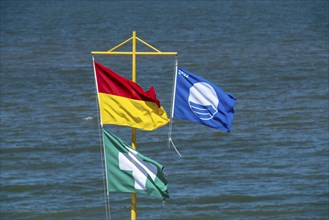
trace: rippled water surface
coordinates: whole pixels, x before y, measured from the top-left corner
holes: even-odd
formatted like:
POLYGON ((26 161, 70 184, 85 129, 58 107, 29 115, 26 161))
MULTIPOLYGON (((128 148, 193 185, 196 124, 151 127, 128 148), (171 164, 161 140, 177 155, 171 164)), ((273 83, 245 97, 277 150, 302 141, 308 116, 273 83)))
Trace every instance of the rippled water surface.
MULTIPOLYGON (((173 150, 167 147, 168 126, 149 132, 137 131, 137 147, 140 152, 164 165, 169 184, 170 198, 163 207, 161 199, 144 195, 137 195, 137 219, 328 219, 329 194, 328 189, 328 107, 328 1, 309 1, 125 1, 1 1, 1 198, 1 219, 105 219, 103 180, 94 78, 90 51, 105 51, 131 37, 132 31, 137 31, 137 36, 162 51, 177 51, 180 66, 213 82, 238 99, 231 133, 227 134, 204 126, 181 120, 174 120, 173 139, 183 157, 179 157, 173 150)), ((137 81, 145 90, 154 85, 159 99, 169 115, 171 106, 174 57, 137 57, 137 81)), ((111 219, 130 219, 130 194, 114 193, 110 195, 111 219)), ((127 77, 131 78, 131 57, 95 56, 96 60, 127 77)), ((131 140, 130 128, 110 125, 106 128, 127 142, 131 140)), ((149 50, 138 43, 137 50, 149 50)), ((120 50, 131 50, 130 45, 125 45, 120 50)))

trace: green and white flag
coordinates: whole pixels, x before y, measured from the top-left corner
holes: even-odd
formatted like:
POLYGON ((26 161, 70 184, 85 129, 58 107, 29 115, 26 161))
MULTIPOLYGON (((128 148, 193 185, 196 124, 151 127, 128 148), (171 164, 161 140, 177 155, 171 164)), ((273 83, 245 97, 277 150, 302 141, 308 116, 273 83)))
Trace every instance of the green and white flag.
POLYGON ((119 138, 103 129, 103 140, 105 151, 105 160, 106 168, 107 188, 108 192, 134 192, 160 196, 163 198, 170 198, 167 189, 167 181, 162 171, 164 168, 161 164, 151 159, 144 156, 133 149, 119 138))

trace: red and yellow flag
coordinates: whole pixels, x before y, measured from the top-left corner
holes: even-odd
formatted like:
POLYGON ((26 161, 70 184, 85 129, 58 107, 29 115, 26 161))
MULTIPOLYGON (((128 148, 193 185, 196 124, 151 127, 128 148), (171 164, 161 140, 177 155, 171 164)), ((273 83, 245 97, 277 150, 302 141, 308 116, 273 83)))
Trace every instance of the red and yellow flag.
POLYGON ((144 130, 153 130, 165 125, 170 121, 163 107, 161 106, 159 101, 156 97, 154 87, 152 86, 149 91, 145 91, 138 85, 132 81, 125 78, 119 75, 110 69, 97 62, 94 62, 99 102, 101 120, 102 124, 114 124, 138 128, 144 130))

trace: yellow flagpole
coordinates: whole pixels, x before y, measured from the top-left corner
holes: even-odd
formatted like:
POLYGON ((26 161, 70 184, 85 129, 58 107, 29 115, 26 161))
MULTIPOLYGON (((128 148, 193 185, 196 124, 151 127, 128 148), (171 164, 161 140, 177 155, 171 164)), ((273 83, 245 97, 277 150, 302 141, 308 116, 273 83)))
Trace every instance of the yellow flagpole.
MULTIPOLYGON (((135 82, 136 82, 137 78, 136 73, 136 33, 137 32, 133 31, 132 44, 132 81, 135 82)), ((136 202, 137 204, 136 192, 133 192, 131 198, 131 220, 135 220, 137 219, 136 202)), ((137 149, 136 142, 136 128, 132 128, 132 147, 135 151, 137 149)))
MULTIPOLYGON (((177 56, 177 52, 163 52, 157 49, 136 36, 136 32, 134 31, 133 30, 132 37, 117 45, 111 49, 107 51, 92 51, 91 54, 94 55, 132 55, 132 82, 136 82, 137 78, 136 69, 136 56, 139 55, 152 55, 159 56, 157 55, 164 56, 177 56), (147 52, 136 51, 136 44, 137 40, 146 46, 152 49, 154 51, 147 52), (116 51, 116 48, 117 49, 130 41, 131 39, 132 41, 132 51, 116 51)), ((136 197, 136 193, 134 192, 131 197, 131 220, 136 220, 137 218, 136 204, 137 200, 136 197)), ((136 150, 136 128, 132 128, 132 148, 136 150)))

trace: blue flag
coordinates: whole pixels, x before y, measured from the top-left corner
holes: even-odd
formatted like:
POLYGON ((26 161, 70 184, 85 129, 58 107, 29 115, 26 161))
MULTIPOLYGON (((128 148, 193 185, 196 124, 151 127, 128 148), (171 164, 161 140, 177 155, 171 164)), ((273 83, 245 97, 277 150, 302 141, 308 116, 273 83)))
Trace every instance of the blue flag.
POLYGON ((230 132, 232 123, 234 116, 234 106, 236 99, 232 96, 226 93, 216 85, 200 77, 181 68, 178 68, 176 75, 176 85, 174 99, 173 117, 187 120, 205 125, 210 127, 228 132, 230 132))

